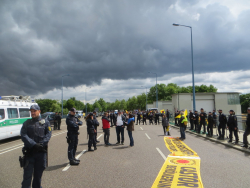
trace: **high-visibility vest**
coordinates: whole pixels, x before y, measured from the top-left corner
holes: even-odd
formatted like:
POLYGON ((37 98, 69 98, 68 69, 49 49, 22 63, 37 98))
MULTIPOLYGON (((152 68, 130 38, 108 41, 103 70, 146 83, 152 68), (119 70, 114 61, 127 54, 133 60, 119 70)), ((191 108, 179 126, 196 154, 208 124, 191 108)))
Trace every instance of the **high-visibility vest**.
POLYGON ((184 118, 181 123, 183 123, 186 127, 187 125, 187 117, 184 115, 182 115, 184 118))

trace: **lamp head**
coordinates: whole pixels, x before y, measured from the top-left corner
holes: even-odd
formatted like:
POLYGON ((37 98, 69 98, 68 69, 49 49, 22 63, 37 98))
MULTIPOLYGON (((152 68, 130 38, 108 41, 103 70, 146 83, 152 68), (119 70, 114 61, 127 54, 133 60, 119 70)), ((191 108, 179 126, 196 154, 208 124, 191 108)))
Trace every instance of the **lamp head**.
POLYGON ((173 23, 173 26, 179 26, 180 24, 173 23))

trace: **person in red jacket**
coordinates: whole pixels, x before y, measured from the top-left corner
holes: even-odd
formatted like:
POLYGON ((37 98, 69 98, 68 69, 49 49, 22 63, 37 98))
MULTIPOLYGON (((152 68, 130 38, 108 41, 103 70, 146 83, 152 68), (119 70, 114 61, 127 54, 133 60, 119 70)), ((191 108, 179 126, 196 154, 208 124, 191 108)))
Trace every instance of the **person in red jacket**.
POLYGON ((104 135, 104 141, 106 146, 110 146, 111 144, 109 143, 110 129, 110 120, 108 118, 108 114, 109 113, 105 112, 103 117, 102 118, 103 129, 104 135))

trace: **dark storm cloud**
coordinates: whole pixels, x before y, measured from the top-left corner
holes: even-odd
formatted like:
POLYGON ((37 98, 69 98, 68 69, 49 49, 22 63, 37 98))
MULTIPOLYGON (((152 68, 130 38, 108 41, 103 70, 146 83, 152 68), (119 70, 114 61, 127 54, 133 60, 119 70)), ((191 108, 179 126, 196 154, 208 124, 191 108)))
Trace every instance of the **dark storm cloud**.
POLYGON ((194 5, 199 1, 195 0, 189 2, 179 1, 180 7, 185 8, 185 12, 178 12, 174 5, 178 0, 158 1, 135 1, 99 1, 95 0, 83 1, 44 1, 40 0, 28 1, 0 1, 0 62, 1 70, 0 79, 1 95, 18 94, 25 94, 34 95, 61 88, 61 76, 65 74, 72 74, 64 79, 64 87, 73 86, 99 84, 103 78, 127 80, 125 79, 141 79, 155 76, 147 71, 157 72, 159 77, 169 73, 174 74, 190 73, 191 68, 190 49, 190 32, 188 28, 178 27, 173 27, 171 23, 175 22, 193 26, 195 72, 200 73, 219 71, 220 72, 233 70, 248 69, 247 65, 249 57, 249 38, 246 38, 250 28, 245 24, 249 17, 250 11, 242 12, 237 19, 232 16, 228 8, 217 4, 210 5, 205 8, 194 9, 194 5), (196 13, 200 15, 199 19, 192 18, 196 13))

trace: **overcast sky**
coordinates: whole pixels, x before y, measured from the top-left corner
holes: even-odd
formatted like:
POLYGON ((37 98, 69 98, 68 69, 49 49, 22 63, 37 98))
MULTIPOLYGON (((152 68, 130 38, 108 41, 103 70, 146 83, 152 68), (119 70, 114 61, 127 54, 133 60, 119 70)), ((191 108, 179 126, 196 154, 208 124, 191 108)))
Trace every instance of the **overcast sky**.
POLYGON ((62 0, 58 1, 50 0, 0 0, 0 7, 0 85, 1 89, 0 95, 29 95, 35 98, 42 98, 61 99, 62 75, 70 74, 70 77, 64 77, 64 99, 75 97, 80 100, 85 100, 85 87, 92 87, 87 90, 87 101, 92 102, 96 99, 102 98, 111 102, 117 99, 127 99, 131 96, 140 94, 145 91, 141 86, 150 87, 155 84, 155 75, 147 73, 150 71, 158 74, 158 83, 166 83, 174 82, 181 86, 191 85, 191 62, 190 29, 185 27, 173 27, 172 23, 177 23, 192 26, 193 30, 194 64, 196 86, 204 84, 208 85, 212 84, 216 86, 219 92, 240 92, 245 93, 250 92, 250 69, 249 65, 250 53, 250 25, 248 24, 250 15, 250 0, 244 0, 159 0, 78 0, 70 1, 62 0))

